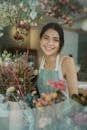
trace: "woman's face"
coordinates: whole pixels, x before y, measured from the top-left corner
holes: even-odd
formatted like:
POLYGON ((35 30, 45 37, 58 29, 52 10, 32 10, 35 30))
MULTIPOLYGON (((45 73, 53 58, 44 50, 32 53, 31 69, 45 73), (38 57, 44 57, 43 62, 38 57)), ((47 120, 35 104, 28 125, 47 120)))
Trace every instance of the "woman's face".
POLYGON ((40 40, 40 44, 41 48, 45 55, 49 55, 48 56, 57 54, 60 46, 59 43, 60 45, 58 32, 52 29, 48 29, 42 36, 40 40))

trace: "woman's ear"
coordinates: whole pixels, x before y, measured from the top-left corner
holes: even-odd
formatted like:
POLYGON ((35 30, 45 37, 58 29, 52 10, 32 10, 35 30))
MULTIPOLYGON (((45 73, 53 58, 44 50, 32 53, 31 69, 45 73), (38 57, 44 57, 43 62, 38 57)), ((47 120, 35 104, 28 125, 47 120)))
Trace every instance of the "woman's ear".
POLYGON ((40 37, 39 42, 41 46, 41 41, 42 39, 40 37))

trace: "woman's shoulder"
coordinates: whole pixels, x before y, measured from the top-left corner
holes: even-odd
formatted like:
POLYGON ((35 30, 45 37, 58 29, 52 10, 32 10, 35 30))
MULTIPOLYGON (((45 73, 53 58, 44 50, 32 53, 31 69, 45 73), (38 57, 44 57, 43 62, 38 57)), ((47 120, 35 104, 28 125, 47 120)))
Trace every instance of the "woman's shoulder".
POLYGON ((75 63, 73 57, 71 57, 67 55, 61 55, 60 58, 60 62, 64 70, 68 70, 75 66, 75 63))
POLYGON ((60 55, 60 62, 65 63, 69 63, 75 61, 72 59, 74 58, 67 55, 60 55))
POLYGON ((74 58, 69 56, 62 56, 62 61, 63 69, 68 71, 69 69, 69 72, 72 68, 76 67, 75 66, 74 58))
POLYGON ((61 57, 62 63, 61 61, 63 75, 67 75, 65 74, 68 73, 73 70, 75 69, 75 65, 73 57, 62 55, 61 57))

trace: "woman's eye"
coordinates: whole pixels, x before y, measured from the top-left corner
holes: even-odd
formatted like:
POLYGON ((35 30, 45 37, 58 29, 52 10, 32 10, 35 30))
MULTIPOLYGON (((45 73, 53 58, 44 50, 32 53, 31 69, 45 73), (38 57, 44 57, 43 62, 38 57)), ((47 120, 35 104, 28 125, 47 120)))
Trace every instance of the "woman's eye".
POLYGON ((59 39, 54 39, 55 42, 59 42, 59 39))
POLYGON ((44 39, 48 39, 48 37, 43 37, 44 39))

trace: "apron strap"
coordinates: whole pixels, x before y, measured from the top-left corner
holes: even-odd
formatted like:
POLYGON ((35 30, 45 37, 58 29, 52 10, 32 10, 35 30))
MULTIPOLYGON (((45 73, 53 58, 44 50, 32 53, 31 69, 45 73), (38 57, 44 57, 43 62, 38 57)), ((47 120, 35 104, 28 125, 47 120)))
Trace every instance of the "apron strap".
POLYGON ((45 60, 44 55, 41 60, 40 66, 39 69, 39 74, 41 70, 41 69, 45 68, 44 67, 45 60))

